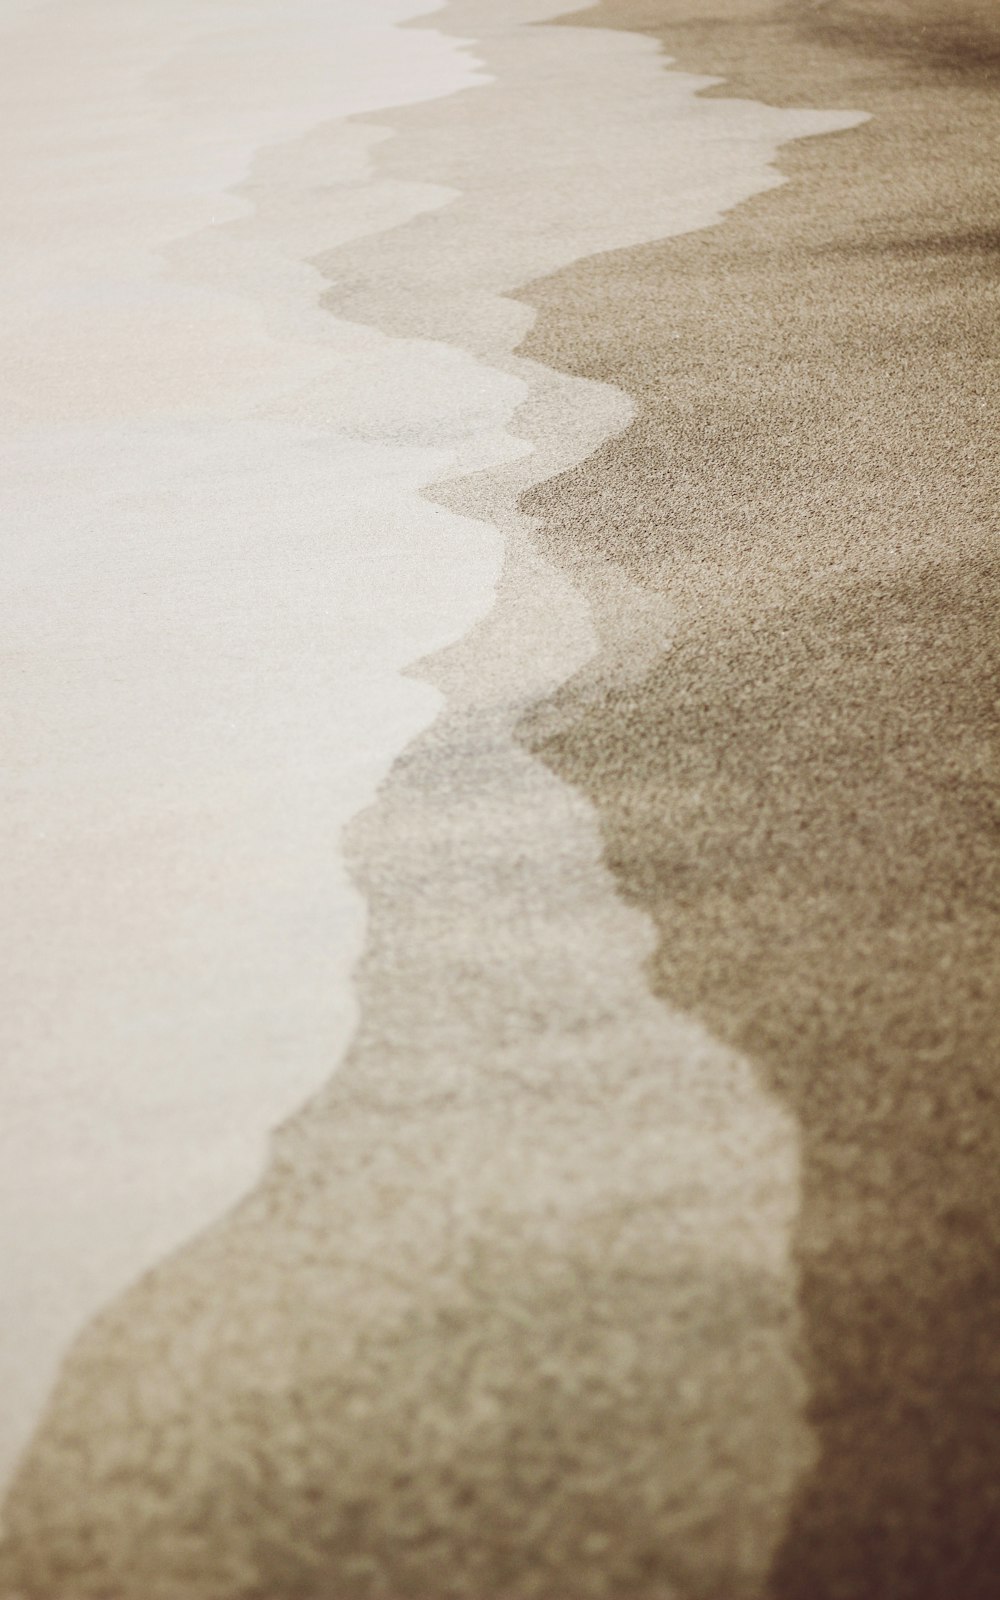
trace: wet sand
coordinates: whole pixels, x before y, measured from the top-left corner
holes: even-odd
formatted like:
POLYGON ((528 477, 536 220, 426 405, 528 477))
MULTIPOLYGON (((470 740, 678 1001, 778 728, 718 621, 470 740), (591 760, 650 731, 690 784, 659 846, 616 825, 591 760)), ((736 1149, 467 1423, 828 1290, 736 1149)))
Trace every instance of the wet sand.
POLYGON ((622 4, 580 14, 578 24, 654 30, 683 67, 723 74, 729 87, 773 103, 862 105, 874 119, 848 138, 791 146, 780 159, 792 182, 697 235, 585 263, 527 291, 540 315, 524 346, 530 356, 624 388, 638 400, 634 425, 575 471, 539 487, 525 504, 542 522, 543 548, 579 572, 582 548, 621 566, 632 580, 669 597, 677 615, 659 660, 640 681, 616 682, 615 621, 605 620, 608 656, 522 724, 526 743, 599 808, 607 859, 629 901, 654 915, 661 937, 650 971, 656 991, 747 1053, 795 1116, 802 1133, 803 1205, 796 1232, 810 1407, 821 1453, 798 1497, 770 1579, 774 1600, 984 1600, 996 1590, 1000 1437, 996 1428, 999 1192, 996 1156, 997 878, 997 269, 997 12, 990 6, 831 4, 819 10, 721 3, 705 21, 690 3, 622 4))

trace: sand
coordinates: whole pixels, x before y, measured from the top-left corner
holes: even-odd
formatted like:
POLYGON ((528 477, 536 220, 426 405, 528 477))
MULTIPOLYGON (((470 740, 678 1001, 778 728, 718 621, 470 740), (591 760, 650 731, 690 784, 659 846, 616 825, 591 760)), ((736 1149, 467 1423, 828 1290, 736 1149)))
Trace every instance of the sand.
MULTIPOLYGON (((409 37, 396 25, 420 7, 387 0, 359 27, 354 7, 256 4, 233 34, 231 7, 79 4, 3 12, 5 258, 0 336, 4 429, 4 795, 3 1115, 0 1198, 4 1309, 0 1322, 0 1478, 28 1438, 70 1340, 109 1298, 232 1204, 261 1175, 269 1131, 329 1077, 356 1020, 350 973, 363 941, 364 910, 337 848, 342 824, 370 801, 396 753, 434 717, 439 697, 400 674, 411 661, 461 633, 490 606, 499 566, 500 537, 426 503, 419 491, 469 449, 467 412, 456 404, 471 363, 386 342, 316 310, 318 276, 304 265, 314 173, 306 157, 280 190, 279 220, 253 236, 257 205, 243 190, 259 147, 298 140, 321 119, 454 90, 481 80, 465 44, 428 29, 409 37), (380 421, 363 440, 331 416, 345 391, 367 396, 380 421), (391 388, 422 393, 436 420, 418 448, 391 388)), ((351 198, 338 217, 343 238, 404 218, 436 196, 397 193, 365 209, 365 176, 373 135, 348 128, 322 173, 351 198)), ((508 413, 510 384, 480 385, 479 438, 508 413)))
POLYGON ((873 119, 849 138, 788 148, 780 159, 792 185, 733 214, 721 228, 632 254, 603 257, 528 291, 538 315, 526 352, 635 394, 637 420, 621 438, 529 498, 549 551, 576 573, 585 548, 678 607, 675 639, 641 681, 621 682, 613 618, 605 661, 523 726, 528 745, 599 806, 608 860, 627 899, 655 916, 660 932, 653 987, 749 1055, 802 1128, 803 1196, 795 1243, 818 1462, 799 1492, 770 1582, 775 1598, 987 1596, 997 1573, 996 1293, 995 1020, 997 1014, 996 693, 996 162, 997 17, 992 7, 833 3, 810 15, 762 4, 714 7, 711 26, 688 4, 608 5, 580 17, 581 24, 657 27, 685 66, 727 74, 737 89, 783 104, 859 103, 873 119))
MULTIPOLYGON (((448 444, 430 500, 476 547, 504 553, 493 610, 460 641, 407 674, 429 722, 346 834, 347 860, 369 912, 354 1041, 330 1085, 278 1133, 264 1181, 238 1208, 113 1303, 76 1344, 11 1495, 3 1579, 12 1594, 41 1597, 469 1597, 516 1600, 985 1595, 989 1443, 983 1424, 989 1082, 976 1070, 987 1011, 989 855, 979 831, 987 713, 976 699, 989 638, 980 284, 950 264, 950 205, 984 206, 983 164, 957 158, 987 127, 979 71, 955 66, 962 29, 941 26, 929 67, 890 10, 856 47, 857 10, 831 5, 808 26, 758 3, 689 24, 685 5, 607 5, 550 28, 556 3, 454 4, 428 27, 469 38, 491 82, 409 109, 326 127, 256 158, 249 216, 170 250, 175 272, 217 282, 238 268, 271 286, 271 315, 293 304, 266 263, 298 254, 324 316, 356 326, 365 380, 321 389, 323 413, 289 388, 280 413, 381 449, 388 418, 414 454, 448 444), (349 195, 316 205, 317 184, 346 155, 371 162, 359 213, 387 231, 353 241, 349 195), (632 31, 656 23, 690 75, 632 31)), ((961 254, 974 268, 984 239, 970 219, 961 254)), ((455 545, 436 555, 446 591, 455 545)))

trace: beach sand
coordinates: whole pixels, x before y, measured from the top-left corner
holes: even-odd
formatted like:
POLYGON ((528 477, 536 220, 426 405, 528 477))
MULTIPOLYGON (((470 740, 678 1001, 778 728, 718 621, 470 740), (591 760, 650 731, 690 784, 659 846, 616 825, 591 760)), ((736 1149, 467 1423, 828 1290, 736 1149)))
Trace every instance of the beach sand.
POLYGON ((333 420, 356 448, 439 451, 426 508, 504 563, 480 568, 494 608, 406 675, 429 718, 345 837, 346 858, 368 914, 354 1041, 330 1084, 276 1134, 264 1179, 242 1203, 109 1305, 75 1344, 9 1498, 0 1592, 30 1600, 447 1600, 952 1600, 990 1593, 989 1231, 996 1221, 985 1047, 992 1000, 987 802, 991 596, 990 293, 990 15, 831 3, 813 14, 761 4, 613 1, 563 20, 548 0, 459 1, 404 32, 471 40, 485 83, 257 153, 246 219, 170 247, 175 272, 223 282, 228 261, 298 257, 330 322, 357 330, 357 385, 322 387, 314 410, 292 385, 276 409, 294 425, 333 420), (363 158, 362 199, 322 194, 321 175, 349 149, 363 158), (351 211, 384 224, 352 239, 351 211))
POLYGON ((690 4, 603 4, 573 24, 649 28, 686 67, 725 75, 728 88, 776 103, 863 105, 873 119, 847 139, 788 146, 779 159, 791 185, 734 212, 719 229, 582 265, 527 292, 539 315, 524 348, 533 357, 624 388, 638 400, 634 425, 576 471, 539 487, 526 506, 541 522, 543 547, 578 572, 582 544, 676 606, 675 637, 641 682, 616 683, 614 621, 608 623, 608 658, 523 724, 526 743, 600 810, 608 860, 628 901, 649 910, 660 928, 653 987, 749 1055, 801 1127, 803 1201, 796 1232, 810 1407, 821 1451, 792 1512, 769 1591, 781 1600, 881 1596, 911 1600, 992 1594, 998 1569, 997 1290, 995 1243, 1000 1210, 996 1153, 997 879, 997 459, 998 17, 992 6, 831 4, 812 12, 762 4, 713 6, 710 23, 690 4))

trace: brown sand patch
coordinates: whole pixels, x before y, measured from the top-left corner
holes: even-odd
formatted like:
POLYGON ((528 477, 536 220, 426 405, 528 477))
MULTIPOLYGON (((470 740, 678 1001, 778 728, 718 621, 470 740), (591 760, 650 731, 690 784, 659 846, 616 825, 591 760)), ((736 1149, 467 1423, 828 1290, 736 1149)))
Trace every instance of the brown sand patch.
POLYGON ((541 314, 525 348, 536 359, 627 388, 641 408, 629 433, 527 498, 552 553, 579 567, 581 547, 621 564, 631 577, 667 594, 678 611, 675 635, 641 683, 590 670, 525 724, 528 744, 599 806, 609 861, 628 897, 655 916, 662 938, 651 968, 656 991, 753 1056, 802 1123, 805 1197, 797 1241, 820 1464, 803 1489, 771 1581, 780 1600, 947 1600, 993 1595, 998 1567, 997 1299, 994 1023, 997 1011, 996 696, 996 238, 1000 185, 986 154, 998 128, 989 82, 1000 37, 993 8, 830 4, 819 11, 770 6, 612 3, 573 20, 656 31, 682 67, 726 75, 726 88, 783 103, 864 106, 876 119, 849 139, 814 141, 781 154, 794 186, 757 199, 713 230, 580 264, 524 293, 541 314))

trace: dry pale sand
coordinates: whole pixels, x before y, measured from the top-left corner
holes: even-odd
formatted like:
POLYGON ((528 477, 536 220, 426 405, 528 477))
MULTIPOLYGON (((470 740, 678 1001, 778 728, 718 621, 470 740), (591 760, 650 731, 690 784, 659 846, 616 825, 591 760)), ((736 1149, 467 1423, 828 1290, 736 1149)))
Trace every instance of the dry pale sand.
POLYGON ((492 603, 502 543, 496 530, 429 506, 421 491, 457 461, 485 461, 522 387, 443 347, 407 345, 324 312, 309 250, 386 228, 442 197, 427 185, 389 190, 365 182, 376 130, 339 122, 317 174, 305 134, 321 120, 452 92, 482 80, 465 42, 433 30, 401 31, 420 0, 380 0, 360 14, 352 0, 259 0, 237 20, 226 1, 74 0, 0 10, 0 170, 6 247, 0 271, 0 501, 5 577, 0 613, 7 667, 0 692, 5 777, 0 819, 2 1121, 0 1125, 0 1483, 27 1442, 69 1343, 99 1308, 250 1189, 264 1167, 269 1132, 325 1082, 351 1034, 356 1015, 350 975, 362 945, 365 909, 338 847, 343 823, 371 801, 394 756, 433 719, 441 697, 403 672, 426 652, 463 635, 492 603), (274 178, 255 170, 252 201, 241 189, 261 148, 294 142, 300 159, 274 178), (359 411, 374 420, 362 440, 355 426, 359 411))

